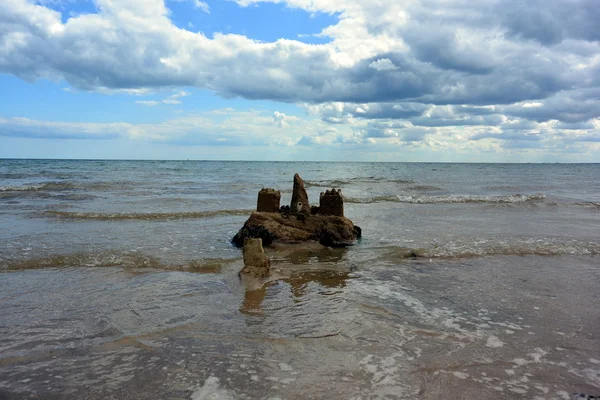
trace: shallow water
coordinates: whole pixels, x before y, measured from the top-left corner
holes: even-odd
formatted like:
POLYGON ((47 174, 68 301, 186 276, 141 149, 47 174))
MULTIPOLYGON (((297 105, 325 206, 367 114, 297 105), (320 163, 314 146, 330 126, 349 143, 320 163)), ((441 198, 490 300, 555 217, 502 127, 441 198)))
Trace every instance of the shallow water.
POLYGON ((570 399, 574 393, 600 394, 600 270, 600 165, 533 165, 82 161, 28 161, 0 160, 0 359, 0 398, 218 398, 245 398, 570 399), (267 252, 285 277, 249 291, 236 275, 242 265, 240 252, 228 243, 256 203, 256 193, 262 186, 283 189, 282 202, 289 201, 293 172, 299 172, 307 182, 310 200, 318 199, 318 193, 333 185, 344 190, 346 215, 364 230, 362 242, 348 249, 329 249, 316 246, 280 247, 267 252))

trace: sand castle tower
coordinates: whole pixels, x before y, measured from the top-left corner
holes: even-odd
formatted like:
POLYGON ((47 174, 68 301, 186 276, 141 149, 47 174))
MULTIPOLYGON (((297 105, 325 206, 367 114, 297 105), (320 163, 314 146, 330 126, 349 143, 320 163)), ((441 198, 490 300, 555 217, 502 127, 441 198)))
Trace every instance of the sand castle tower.
POLYGON ((319 213, 322 215, 326 215, 343 217, 344 215, 343 199, 341 189, 332 189, 325 192, 320 192, 320 198, 319 213))
POLYGON ((262 188, 258 194, 257 205, 257 212, 269 212, 274 213, 279 212, 281 195, 280 191, 275 190, 270 188, 262 188))

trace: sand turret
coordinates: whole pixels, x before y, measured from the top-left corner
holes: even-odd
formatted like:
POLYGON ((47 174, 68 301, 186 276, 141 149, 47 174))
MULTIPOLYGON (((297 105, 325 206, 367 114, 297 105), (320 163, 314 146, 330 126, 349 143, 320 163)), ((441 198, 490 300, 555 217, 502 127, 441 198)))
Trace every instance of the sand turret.
POLYGON ((344 215, 343 197, 340 189, 333 189, 320 193, 320 197, 319 212, 322 215, 327 215, 343 217, 344 215))
POLYGON ((259 191, 258 195, 257 204, 257 212, 272 212, 274 213, 279 212, 280 206, 280 201, 281 195, 280 191, 275 190, 270 188, 264 188, 259 191))
POLYGON ((304 182, 297 173, 294 175, 293 188, 290 207, 294 212, 301 212, 310 213, 310 207, 307 193, 305 189, 304 182), (298 210, 298 206, 300 203, 300 210, 298 210))
POLYGON ((262 278, 267 277, 270 273, 271 268, 270 265, 270 261, 266 256, 262 244, 262 239, 258 238, 244 238, 243 251, 244 268, 240 271, 240 275, 257 278, 262 278))

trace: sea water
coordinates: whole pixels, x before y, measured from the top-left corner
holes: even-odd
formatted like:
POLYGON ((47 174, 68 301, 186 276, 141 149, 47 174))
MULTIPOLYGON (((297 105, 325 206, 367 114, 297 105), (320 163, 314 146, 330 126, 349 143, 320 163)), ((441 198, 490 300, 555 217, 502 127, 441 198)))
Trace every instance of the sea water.
POLYGON ((571 399, 575 392, 600 395, 600 164, 489 164, 142 161, 0 160, 0 398, 168 398, 183 399, 242 398, 571 399), (319 193, 332 187, 342 189, 346 215, 362 228, 363 238, 355 247, 333 249, 299 245, 266 250, 274 266, 286 271, 288 277, 248 291, 236 276, 242 265, 241 252, 228 243, 256 205, 256 195, 263 186, 282 190, 282 205, 290 202, 293 174, 297 172, 304 178, 311 203, 318 204, 319 193))

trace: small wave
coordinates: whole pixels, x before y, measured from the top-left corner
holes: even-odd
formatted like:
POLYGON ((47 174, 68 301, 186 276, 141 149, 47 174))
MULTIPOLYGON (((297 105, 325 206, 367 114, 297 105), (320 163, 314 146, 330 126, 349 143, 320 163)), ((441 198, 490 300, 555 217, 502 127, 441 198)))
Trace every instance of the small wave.
POLYGON ((139 186, 140 185, 139 181, 138 183, 129 181, 113 181, 109 182, 99 182, 83 183, 78 186, 85 190, 95 190, 99 191, 112 190, 124 190, 139 186))
POLYGON ((0 179, 21 179, 26 178, 30 176, 30 174, 18 173, 0 173, 0 179))
POLYGON ((600 209, 600 202, 577 202, 579 203, 574 203, 574 205, 584 207, 595 208, 600 209))
POLYGON ((344 202, 346 203, 365 204, 369 204, 383 202, 400 202, 398 196, 392 195, 387 196, 376 196, 368 198, 360 198, 350 197, 344 196, 344 202))
POLYGON ((129 220, 160 220, 183 219, 194 219, 207 218, 219 216, 245 216, 250 214, 253 210, 219 210, 209 211, 187 212, 157 213, 105 213, 83 212, 75 212, 50 210, 42 213, 44 216, 62 219, 81 220, 94 220, 109 221, 114 220, 118 221, 129 220))
POLYGON ((304 181, 306 187, 325 187, 330 188, 337 187, 341 187, 349 184, 353 180, 322 180, 320 181, 304 181))
POLYGON ((458 195, 438 196, 404 196, 398 195, 378 196, 367 198, 344 197, 344 201, 348 203, 367 204, 382 202, 394 202, 399 203, 422 204, 455 203, 520 203, 544 200, 546 195, 539 193, 537 194, 525 195, 517 194, 501 196, 462 196, 458 195))
POLYGON ((379 179, 385 182, 401 184, 415 184, 416 182, 412 180, 400 179, 379 179))
POLYGON ((25 192, 48 191, 57 191, 73 189, 74 187, 71 183, 52 182, 49 183, 37 184, 14 186, 0 186, 0 192, 25 192))
POLYGON ((36 191, 41 190, 43 186, 42 184, 36 184, 38 185, 33 185, 7 186, 0 186, 0 192, 19 192, 36 191))
POLYGON ((372 176, 370 177, 359 177, 344 179, 322 180, 310 180, 304 181, 307 187, 329 187, 327 188, 336 187, 334 188, 341 187, 354 183, 366 183, 373 182, 381 183, 379 182, 402 184, 415 184, 416 182, 412 180, 400 179, 392 179, 381 177, 376 177, 372 176))
POLYGON ((193 260, 188 261, 181 264, 166 264, 153 257, 140 254, 130 253, 119 253, 111 251, 102 251, 104 252, 74 253, 33 259, 15 260, 6 260, 0 261, 0 270, 20 270, 54 268, 87 267, 117 267, 143 269, 157 269, 204 273, 217 273, 221 272, 222 267, 237 261, 237 259, 228 259, 212 258, 193 260))
POLYGON ((427 248, 392 247, 383 253, 382 258, 388 260, 426 258, 469 258, 491 256, 559 256, 563 255, 576 256, 593 256, 600 255, 600 243, 573 241, 566 241, 562 242, 554 241, 549 241, 529 240, 525 240, 510 242, 498 242, 481 244, 475 242, 468 244, 459 244, 453 243, 427 248))
POLYGON ((89 200, 97 198, 98 197, 93 195, 87 194, 63 194, 61 195, 53 196, 54 199, 65 201, 80 201, 89 200))
POLYGON ((444 190, 441 188, 436 186, 428 185, 413 185, 409 187, 408 188, 408 189, 418 191, 439 191, 444 190))

